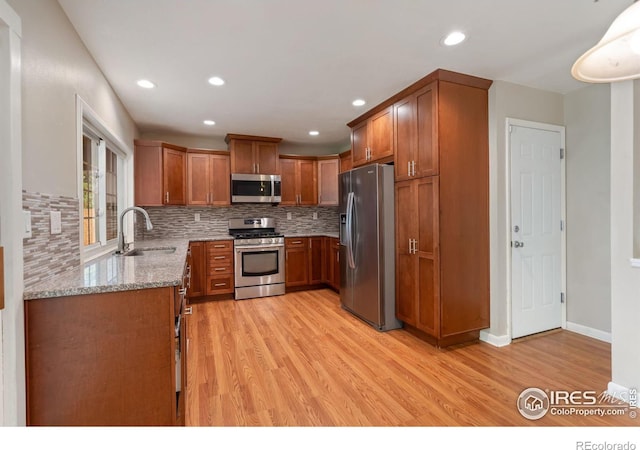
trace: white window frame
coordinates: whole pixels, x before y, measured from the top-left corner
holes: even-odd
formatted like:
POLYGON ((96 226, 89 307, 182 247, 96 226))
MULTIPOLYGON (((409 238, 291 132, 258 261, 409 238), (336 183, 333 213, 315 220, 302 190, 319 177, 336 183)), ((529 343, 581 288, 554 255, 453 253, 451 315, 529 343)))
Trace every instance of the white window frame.
MULTIPOLYGON (((76 94, 77 126, 77 173, 79 208, 80 234, 79 232, 81 262, 85 262, 115 251, 117 247, 117 237, 106 242, 106 220, 99 220, 101 242, 86 246, 84 245, 83 184, 83 135, 88 134, 100 139, 98 151, 99 157, 99 170, 103 175, 105 171, 105 156, 107 147, 118 156, 118 177, 117 196, 118 214, 132 203, 133 169, 133 149, 112 132, 104 122, 80 96, 76 94)), ((106 197, 101 193, 99 207, 101 211, 106 211, 106 197)), ((99 184, 99 192, 105 193, 105 177, 101 176, 99 184)), ((131 235, 132 225, 130 220, 125 226, 125 234, 131 235)))

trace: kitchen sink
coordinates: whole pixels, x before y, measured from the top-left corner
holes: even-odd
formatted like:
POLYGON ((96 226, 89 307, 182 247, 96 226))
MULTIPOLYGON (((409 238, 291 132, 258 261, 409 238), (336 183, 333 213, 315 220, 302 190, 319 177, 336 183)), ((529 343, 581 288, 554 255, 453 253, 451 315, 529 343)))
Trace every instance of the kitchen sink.
POLYGON ((162 247, 160 248, 148 248, 134 249, 127 252, 122 255, 124 256, 150 256, 175 253, 177 247, 162 247))

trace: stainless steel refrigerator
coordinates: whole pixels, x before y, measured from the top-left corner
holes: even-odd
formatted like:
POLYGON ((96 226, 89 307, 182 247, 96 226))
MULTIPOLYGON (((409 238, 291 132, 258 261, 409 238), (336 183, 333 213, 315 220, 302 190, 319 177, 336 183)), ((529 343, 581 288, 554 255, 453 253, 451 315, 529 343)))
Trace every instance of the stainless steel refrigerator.
POLYGON ((395 235, 394 212, 394 173, 393 166, 375 164, 362 167, 340 174, 339 186, 340 204, 340 255, 341 277, 340 294, 342 307, 381 331, 402 328, 402 323, 395 317, 395 262, 394 243, 395 235))

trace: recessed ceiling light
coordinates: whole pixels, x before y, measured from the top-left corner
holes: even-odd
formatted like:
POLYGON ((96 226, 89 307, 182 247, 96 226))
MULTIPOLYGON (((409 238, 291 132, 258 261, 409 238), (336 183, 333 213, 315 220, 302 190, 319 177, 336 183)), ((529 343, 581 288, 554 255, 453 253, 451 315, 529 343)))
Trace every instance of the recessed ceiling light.
POLYGON ((352 104, 355 106, 361 106, 365 105, 366 102, 364 100, 360 99, 357 99, 352 102, 352 104))
POLYGON ((208 82, 213 85, 216 86, 221 86, 225 84, 225 82, 222 78, 215 76, 210 78, 209 78, 208 82))
POLYGON ((148 80, 144 79, 142 79, 137 81, 137 85, 143 88, 150 89, 155 87, 156 85, 152 82, 148 80))
POLYGON ((313 136, 317 136, 319 135, 319 131, 313 130, 311 131, 309 131, 309 135, 313 136))
POLYGON ((459 31, 453 31, 445 37, 443 41, 444 45, 451 46, 457 45, 464 41, 466 39, 466 35, 463 33, 459 31))
POLYGON ((208 126, 212 126, 216 124, 215 123, 213 120, 204 120, 203 123, 208 126))

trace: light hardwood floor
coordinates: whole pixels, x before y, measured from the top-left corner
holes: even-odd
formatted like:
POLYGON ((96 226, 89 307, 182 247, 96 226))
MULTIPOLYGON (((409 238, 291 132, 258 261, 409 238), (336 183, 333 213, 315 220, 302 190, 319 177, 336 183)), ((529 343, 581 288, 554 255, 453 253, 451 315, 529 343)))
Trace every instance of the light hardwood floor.
POLYGON ((440 351, 403 330, 378 332, 340 308, 338 295, 328 289, 294 293, 277 297, 236 301, 216 301, 194 304, 189 324, 188 379, 186 424, 192 426, 470 426, 555 426, 637 426, 640 422, 628 417, 546 416, 534 422, 521 416, 516 407, 517 397, 526 388, 603 391, 610 380, 610 348, 608 344, 566 331, 528 338, 500 349, 482 342, 440 351))

